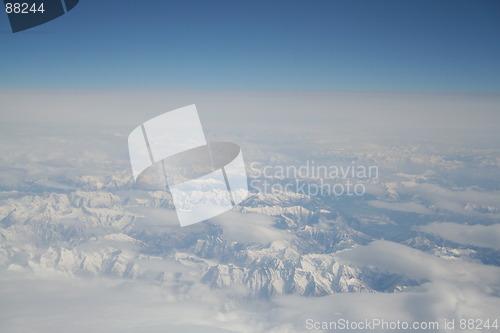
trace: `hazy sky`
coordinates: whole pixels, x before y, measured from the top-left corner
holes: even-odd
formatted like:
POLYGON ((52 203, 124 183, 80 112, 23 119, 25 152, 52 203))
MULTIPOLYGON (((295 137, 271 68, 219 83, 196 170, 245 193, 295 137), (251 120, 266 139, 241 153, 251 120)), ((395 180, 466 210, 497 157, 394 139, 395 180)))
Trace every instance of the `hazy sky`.
POLYGON ((0 87, 83 88, 264 90, 268 89, 396 91, 500 91, 500 1, 333 1, 327 0, 305 1, 190 1, 183 0, 163 1, 107 1, 83 0, 71 12, 49 23, 24 32, 11 33, 5 13, 0 13, 0 87))

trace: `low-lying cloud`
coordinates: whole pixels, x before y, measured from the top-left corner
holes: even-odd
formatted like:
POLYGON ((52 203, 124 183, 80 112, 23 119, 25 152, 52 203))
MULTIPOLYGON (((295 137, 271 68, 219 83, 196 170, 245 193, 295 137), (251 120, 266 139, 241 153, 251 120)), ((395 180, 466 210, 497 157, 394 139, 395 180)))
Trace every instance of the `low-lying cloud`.
POLYGON ((450 222, 435 222, 430 224, 418 227, 418 229, 425 232, 437 235, 445 239, 458 243, 468 245, 491 248, 500 250, 500 224, 496 224, 487 226, 481 225, 467 225, 450 222))

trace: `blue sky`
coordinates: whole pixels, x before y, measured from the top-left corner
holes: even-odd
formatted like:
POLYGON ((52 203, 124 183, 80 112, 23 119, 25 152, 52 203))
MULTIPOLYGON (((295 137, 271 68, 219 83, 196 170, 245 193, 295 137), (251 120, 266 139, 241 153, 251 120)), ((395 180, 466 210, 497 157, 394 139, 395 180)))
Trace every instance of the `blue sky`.
POLYGON ((500 91, 500 2, 496 1, 279 1, 224 1, 190 0, 168 1, 109 1, 81 0, 78 6, 67 14, 42 26, 12 35, 5 13, 0 14, 0 87, 151 89, 283 90, 436 91, 500 91))

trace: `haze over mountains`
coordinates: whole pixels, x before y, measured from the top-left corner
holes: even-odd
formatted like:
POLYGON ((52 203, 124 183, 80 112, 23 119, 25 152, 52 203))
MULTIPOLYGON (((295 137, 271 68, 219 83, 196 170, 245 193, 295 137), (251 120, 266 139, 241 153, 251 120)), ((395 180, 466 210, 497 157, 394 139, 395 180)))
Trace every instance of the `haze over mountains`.
MULTIPOLYGON (((20 91, 3 102, 7 111, 25 110, 1 125, 0 188, 0 277, 5 288, 0 292, 0 330, 14 332, 100 331, 105 332, 170 330, 229 332, 303 332, 306 319, 320 320, 379 318, 426 321, 467 318, 495 319, 500 308, 500 178, 499 115, 493 111, 499 104, 499 96, 429 96, 323 95, 303 95, 298 106, 292 94, 228 93, 226 100, 216 93, 186 93, 170 104, 196 99, 201 118, 207 118, 209 138, 238 143, 242 148, 250 179, 283 186, 297 179, 260 173, 255 167, 314 164, 324 166, 377 165, 379 177, 363 179, 348 177, 329 181, 362 183, 366 191, 361 197, 326 193, 310 195, 298 191, 252 192, 244 203, 232 211, 205 222, 180 229, 170 195, 167 191, 141 189, 134 183, 128 159, 126 140, 129 131, 151 114, 152 110, 132 109, 143 102, 159 113, 175 108, 161 103, 169 94, 124 97, 114 104, 102 104, 109 98, 84 92, 58 102, 56 91, 44 97, 52 106, 39 112, 47 114, 45 121, 29 122, 43 116, 29 109, 20 91), (101 118, 88 116, 84 111, 106 110, 101 118), (74 117, 62 112, 75 103, 74 117), (473 107, 480 109, 473 117, 466 112, 473 107), (246 102, 254 99, 255 114, 246 102), (426 111, 415 114, 419 106, 426 111)), ((318 177, 302 177, 301 183, 317 185, 318 177)))

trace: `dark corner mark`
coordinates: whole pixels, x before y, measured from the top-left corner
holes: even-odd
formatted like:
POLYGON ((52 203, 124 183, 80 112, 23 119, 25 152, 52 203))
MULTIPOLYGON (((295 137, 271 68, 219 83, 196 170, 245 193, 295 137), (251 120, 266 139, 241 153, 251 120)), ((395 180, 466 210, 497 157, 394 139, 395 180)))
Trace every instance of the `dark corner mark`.
POLYGON ((48 22, 62 15, 71 10, 78 4, 79 0, 4 0, 4 9, 8 16, 11 27, 14 33, 35 27, 48 22))

